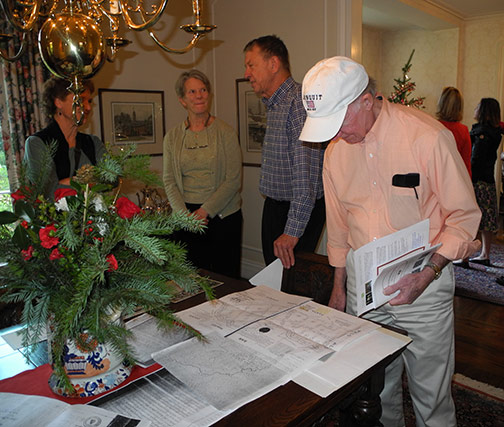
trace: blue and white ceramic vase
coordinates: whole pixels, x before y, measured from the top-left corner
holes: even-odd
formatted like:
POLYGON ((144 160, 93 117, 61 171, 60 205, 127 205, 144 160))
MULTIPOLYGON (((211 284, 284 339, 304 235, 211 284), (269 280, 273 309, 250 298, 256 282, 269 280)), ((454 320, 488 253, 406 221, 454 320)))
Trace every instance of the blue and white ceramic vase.
POLYGON ((116 387, 129 377, 132 367, 125 364, 122 357, 105 344, 94 342, 88 337, 84 335, 83 339, 92 346, 90 351, 80 348, 72 341, 68 341, 64 348, 63 358, 65 371, 73 386, 75 393, 69 394, 64 388, 54 373, 49 377, 49 385, 56 394, 68 397, 85 397, 94 396, 110 390, 116 387))
MULTIPOLYGON (((123 357, 114 350, 111 345, 100 343, 84 331, 80 338, 86 344, 86 348, 82 348, 72 340, 68 340, 64 348, 63 355, 59 356, 63 358, 65 371, 74 389, 74 393, 69 393, 63 386, 60 379, 53 373, 49 379, 49 385, 54 393, 67 397, 88 397, 97 395, 115 388, 129 377, 132 367, 124 362, 123 357)), ((57 357, 52 353, 50 319, 47 327, 48 349, 49 362, 52 366, 52 358, 57 357)), ((122 323, 123 321, 119 312, 115 312, 110 317, 110 321, 116 323, 122 323)))

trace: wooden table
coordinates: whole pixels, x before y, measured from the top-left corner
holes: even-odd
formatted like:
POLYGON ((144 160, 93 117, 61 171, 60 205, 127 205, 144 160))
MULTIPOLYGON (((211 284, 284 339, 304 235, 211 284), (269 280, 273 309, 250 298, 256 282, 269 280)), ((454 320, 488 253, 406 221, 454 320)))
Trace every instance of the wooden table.
MULTIPOLYGON (((381 413, 380 393, 383 389, 385 368, 404 350, 404 347, 384 359, 352 381, 326 398, 321 397, 297 384, 292 381, 241 407, 213 425, 216 426, 298 426, 312 426, 316 424, 324 425, 335 411, 339 411, 339 425, 351 427, 358 426, 374 427, 383 426, 379 421, 381 413)), ((212 277, 225 283, 216 288, 216 299, 229 293, 249 289, 252 285, 246 280, 232 279, 212 273, 207 274, 212 277)), ((176 311, 188 308, 205 301, 204 295, 199 295, 173 305, 176 311)))
MULTIPOLYGON (((218 426, 310 426, 323 426, 333 414, 339 411, 339 425, 352 427, 357 426, 367 426, 372 427, 383 426, 379 421, 381 413, 381 408, 379 395, 383 387, 385 367, 402 352, 402 348, 384 359, 352 381, 326 398, 321 397, 291 381, 286 384, 243 406, 213 425, 218 426)), ((202 273, 224 283, 215 289, 215 297, 219 298, 230 293, 248 289, 253 286, 246 280, 232 279, 212 273, 204 272, 202 273)), ((180 311, 206 301, 204 294, 200 294, 171 305, 172 310, 180 311)), ((34 370, 30 379, 36 375, 34 370)), ((9 378, 1 383, 9 382, 9 378)), ((47 379, 44 382, 47 389, 47 379)))

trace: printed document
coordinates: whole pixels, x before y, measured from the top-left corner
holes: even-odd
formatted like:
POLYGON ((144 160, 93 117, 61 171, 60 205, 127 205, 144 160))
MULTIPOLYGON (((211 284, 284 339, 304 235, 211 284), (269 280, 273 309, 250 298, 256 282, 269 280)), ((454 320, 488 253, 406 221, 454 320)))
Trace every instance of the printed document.
POLYGON ((217 409, 223 411, 232 410, 272 390, 297 376, 323 357, 340 350, 346 345, 380 327, 376 324, 311 301, 307 298, 288 294, 261 285, 246 291, 230 294, 216 301, 211 301, 178 313, 179 317, 204 334, 207 340, 203 341, 192 339, 175 345, 153 354, 154 359, 190 388, 197 391, 207 401, 217 409))
MULTIPOLYGON (((343 386, 382 359, 409 342, 395 339, 388 343, 379 325, 316 303, 307 298, 276 291, 266 286, 257 286, 246 291, 233 293, 218 300, 210 301, 178 313, 179 317, 204 334, 205 340, 189 339, 152 354, 152 358, 166 368, 93 402, 93 404, 125 416, 133 416, 151 421, 153 427, 163 427, 171 425, 197 427, 207 426, 224 417, 232 411, 291 380, 324 397, 343 386)), ((139 333, 148 322, 153 329, 148 335, 155 335, 155 325, 150 321, 140 324, 139 333)), ((161 344, 149 339, 149 347, 153 348, 161 344)))
POLYGON ((354 251, 354 263, 356 274, 357 308, 357 315, 359 316, 386 303, 398 294, 384 295, 383 290, 387 287, 396 283, 400 278, 408 274, 421 271, 432 255, 441 245, 430 246, 429 241, 429 220, 428 219, 371 242, 354 251))
POLYGON ((116 413, 100 408, 82 404, 71 405, 62 401, 46 397, 13 393, 0 393, 0 426, 25 427, 41 426, 54 427, 83 426, 98 426, 103 427, 128 426, 147 427, 151 425, 151 421, 143 421, 123 416, 116 413))
POLYGON ((145 368, 155 363, 151 356, 151 354, 192 337, 185 329, 177 327, 173 327, 169 329, 160 329, 157 325, 157 319, 146 313, 145 313, 126 322, 126 328, 132 332, 132 336, 128 341, 131 346, 138 365, 145 368))

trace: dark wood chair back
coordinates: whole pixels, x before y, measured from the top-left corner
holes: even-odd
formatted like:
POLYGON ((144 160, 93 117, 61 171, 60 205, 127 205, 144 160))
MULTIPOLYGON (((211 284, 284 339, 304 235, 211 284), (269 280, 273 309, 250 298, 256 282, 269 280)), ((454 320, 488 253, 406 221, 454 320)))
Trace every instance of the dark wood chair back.
POLYGON ((289 269, 284 269, 283 272, 281 290, 287 293, 311 297, 316 302, 327 306, 333 286, 334 268, 329 265, 327 256, 311 253, 299 252, 295 254, 296 258, 295 265, 289 269))

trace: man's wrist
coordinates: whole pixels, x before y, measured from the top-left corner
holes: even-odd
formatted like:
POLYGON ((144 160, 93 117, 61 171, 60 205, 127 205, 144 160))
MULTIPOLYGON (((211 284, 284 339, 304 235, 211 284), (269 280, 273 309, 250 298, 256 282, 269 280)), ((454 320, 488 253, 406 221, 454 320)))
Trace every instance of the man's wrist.
POLYGON ((434 279, 432 280, 438 280, 442 273, 442 268, 432 261, 428 261, 425 265, 422 271, 426 268, 429 268, 433 270, 434 274, 434 279))

